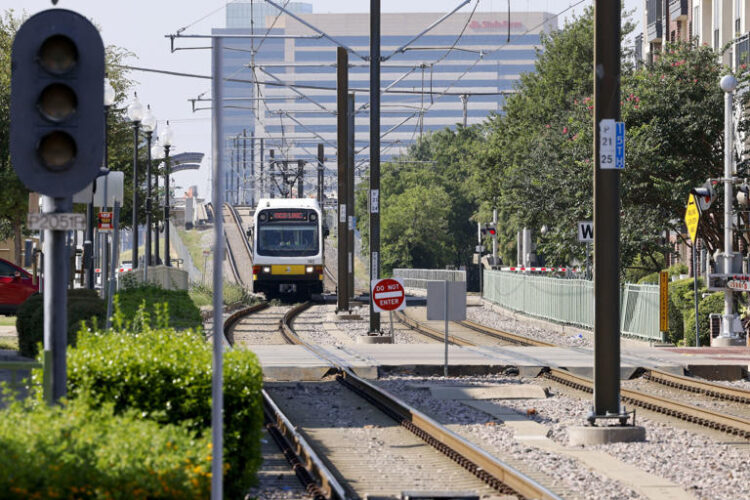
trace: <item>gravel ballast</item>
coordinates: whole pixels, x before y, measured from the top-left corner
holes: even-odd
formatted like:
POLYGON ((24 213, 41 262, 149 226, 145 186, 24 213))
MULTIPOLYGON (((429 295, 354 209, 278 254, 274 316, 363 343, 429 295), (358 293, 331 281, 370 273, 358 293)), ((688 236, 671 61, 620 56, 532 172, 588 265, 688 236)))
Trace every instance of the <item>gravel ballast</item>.
MULTIPOLYGON (((586 447, 605 452, 648 473, 670 480, 698 498, 708 500, 750 498, 750 454, 746 448, 718 442, 707 435, 639 415, 637 424, 646 427, 648 441, 639 443, 619 443, 586 447)), ((620 484, 582 468, 577 462, 515 441, 510 430, 485 424, 493 420, 491 416, 452 400, 437 400, 432 398, 428 389, 418 388, 420 384, 471 385, 484 385, 502 383, 522 383, 523 379, 494 376, 446 379, 416 378, 391 378, 378 381, 382 386, 443 423, 461 425, 460 433, 491 452, 508 454, 544 471, 559 484, 582 492, 582 498, 639 498, 636 493, 620 484)), ((551 428, 548 437, 567 446, 569 426, 581 426, 591 407, 591 399, 579 399, 554 392, 552 396, 542 400, 514 400, 506 399, 495 402, 515 409, 521 414, 534 413, 530 418, 551 428)))

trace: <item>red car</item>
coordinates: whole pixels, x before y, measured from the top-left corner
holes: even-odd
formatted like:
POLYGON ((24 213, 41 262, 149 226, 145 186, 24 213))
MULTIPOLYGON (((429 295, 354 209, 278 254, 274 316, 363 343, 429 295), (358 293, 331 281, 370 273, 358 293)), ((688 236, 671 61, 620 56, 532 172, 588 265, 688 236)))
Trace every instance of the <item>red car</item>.
POLYGON ((23 269, 4 259, 0 259, 0 314, 10 315, 14 314, 19 306, 31 295, 38 292, 38 285, 34 284, 32 275, 23 269))

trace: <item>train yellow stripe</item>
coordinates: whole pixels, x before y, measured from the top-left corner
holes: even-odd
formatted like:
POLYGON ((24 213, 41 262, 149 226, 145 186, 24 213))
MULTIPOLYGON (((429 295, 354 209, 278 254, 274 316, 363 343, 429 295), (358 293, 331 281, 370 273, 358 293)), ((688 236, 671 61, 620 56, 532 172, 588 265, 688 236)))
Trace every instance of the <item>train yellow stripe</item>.
POLYGON ((271 265, 271 275, 305 275, 305 265, 271 265))

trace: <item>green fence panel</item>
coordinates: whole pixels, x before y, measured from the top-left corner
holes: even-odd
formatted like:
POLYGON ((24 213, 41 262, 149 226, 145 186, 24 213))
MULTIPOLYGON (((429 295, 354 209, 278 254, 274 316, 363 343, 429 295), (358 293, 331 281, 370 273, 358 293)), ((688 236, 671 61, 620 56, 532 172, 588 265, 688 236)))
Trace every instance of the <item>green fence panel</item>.
MULTIPOLYGON (((560 323, 575 325, 593 329, 594 295, 592 281, 577 279, 567 279, 520 274, 509 272, 485 270, 483 296, 486 299, 503 307, 532 316, 560 323)), ((622 289, 620 309, 621 313, 621 334, 654 340, 663 340, 658 328, 659 308, 659 289, 657 285, 647 285, 625 284, 622 289)))

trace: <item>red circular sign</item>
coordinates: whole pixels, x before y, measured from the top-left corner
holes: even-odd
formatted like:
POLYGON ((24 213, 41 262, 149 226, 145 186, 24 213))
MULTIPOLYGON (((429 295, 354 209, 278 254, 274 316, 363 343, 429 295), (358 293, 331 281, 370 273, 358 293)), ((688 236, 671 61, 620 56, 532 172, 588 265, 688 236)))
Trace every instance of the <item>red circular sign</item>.
POLYGON ((402 283, 394 279, 386 278, 374 282, 371 289, 373 303, 375 310, 386 311, 393 311, 403 308, 405 300, 405 292, 402 283))

